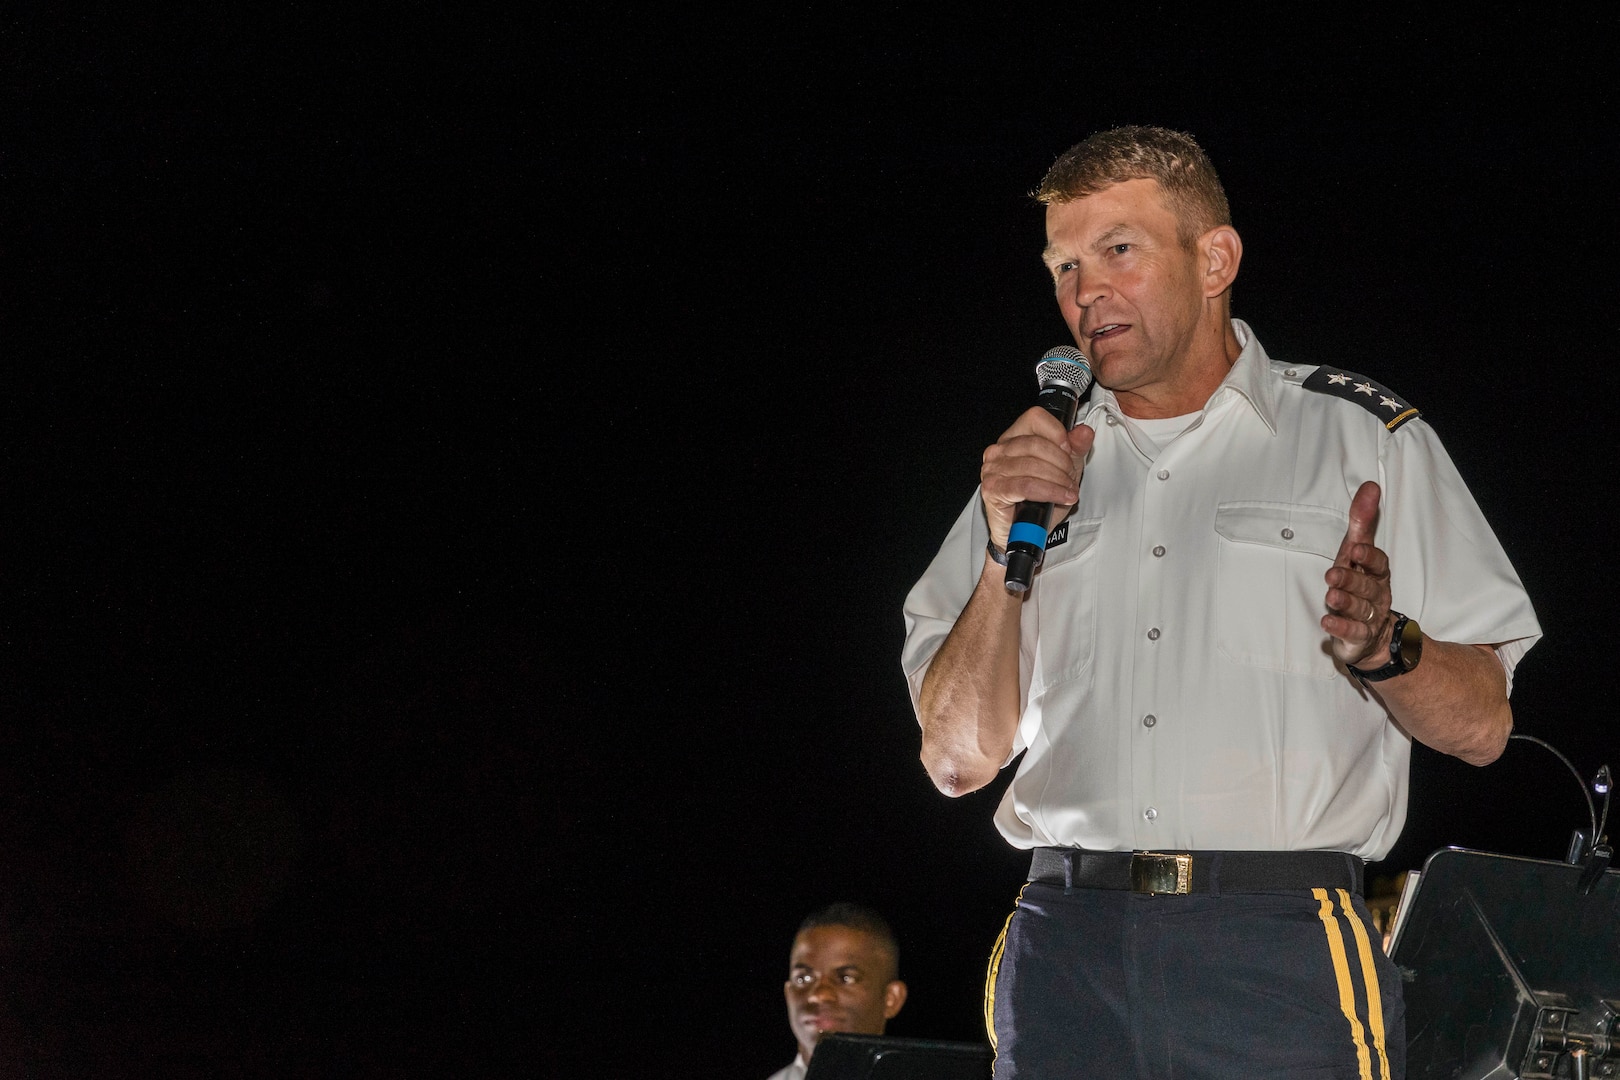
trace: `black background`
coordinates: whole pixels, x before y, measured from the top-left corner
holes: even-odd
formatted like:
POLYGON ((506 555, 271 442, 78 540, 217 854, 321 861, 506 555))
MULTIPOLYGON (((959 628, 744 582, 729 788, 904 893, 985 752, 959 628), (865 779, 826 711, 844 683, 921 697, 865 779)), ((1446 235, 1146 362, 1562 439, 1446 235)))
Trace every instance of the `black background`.
MULTIPOLYGON (((1025 195, 1060 151, 1103 126, 1151 122, 1193 131, 1220 169, 1246 249, 1234 305, 1276 358, 1340 364, 1389 384, 1425 409, 1517 565, 1547 633, 1518 671, 1518 729, 1553 740, 1587 776, 1613 755, 1611 408, 1616 389, 1614 17, 1514 6, 1471 8, 1467 23, 1301 7, 1258 18, 1149 5, 1134 13, 840 14, 817 4, 698 16, 603 5, 496 15, 404 2, 361 10, 289 4, 198 9, 14 5, 0 17, 3 373, 0 492, 0 1074, 7 1076, 763 1076, 792 1057, 779 988, 792 930, 806 910, 841 897, 873 902, 896 922, 912 998, 891 1033, 975 1039, 982 964, 1024 870, 989 823, 1002 784, 953 803, 928 784, 899 666, 902 600, 973 488, 980 452, 1032 398, 1034 359, 1066 338, 1040 264, 1041 214, 1025 195)), ((1410 824, 1382 871, 1409 869, 1445 843, 1554 858, 1586 815, 1572 778, 1543 751, 1520 744, 1478 771, 1417 748, 1410 824)))

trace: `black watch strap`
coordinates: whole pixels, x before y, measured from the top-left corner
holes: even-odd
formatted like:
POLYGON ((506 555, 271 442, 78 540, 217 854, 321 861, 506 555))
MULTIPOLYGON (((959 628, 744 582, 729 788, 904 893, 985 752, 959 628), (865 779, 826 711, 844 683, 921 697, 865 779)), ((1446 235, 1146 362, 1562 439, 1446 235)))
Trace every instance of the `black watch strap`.
POLYGON ((1395 618, 1391 633, 1390 650, 1390 662, 1374 670, 1364 670, 1351 665, 1347 670, 1364 685, 1385 680, 1414 670, 1421 657, 1421 629, 1403 613, 1391 611, 1395 618))

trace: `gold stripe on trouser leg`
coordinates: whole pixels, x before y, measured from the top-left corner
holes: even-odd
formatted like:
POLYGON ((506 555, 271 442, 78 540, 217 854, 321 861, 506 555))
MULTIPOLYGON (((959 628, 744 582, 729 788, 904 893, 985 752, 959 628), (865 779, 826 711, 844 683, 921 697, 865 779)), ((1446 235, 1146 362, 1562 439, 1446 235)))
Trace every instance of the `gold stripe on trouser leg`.
POLYGON ((1356 1050, 1360 1080, 1372 1080, 1370 1055, 1365 1039, 1364 1028, 1356 1013, 1355 996, 1344 941, 1333 911, 1333 904, 1326 889, 1312 889, 1313 897, 1319 901, 1319 917, 1323 923, 1337 983, 1341 1009, 1349 1024, 1352 1038, 1356 1050))
POLYGON ((997 1038, 994 1026, 994 1007, 995 987, 1010 922, 1024 893, 1021 886, 1014 912, 1009 915, 992 949, 988 964, 983 999, 984 1019, 988 1038, 992 1051, 996 1049, 997 1038))
POLYGON ((1353 909, 1351 898, 1346 890, 1338 889, 1340 907, 1351 928, 1356 942, 1366 993, 1369 1026, 1380 1065, 1380 1076, 1388 1080, 1391 1075, 1386 1052, 1386 1036, 1382 1014, 1381 994, 1369 936, 1362 921, 1353 909))
POLYGON ((1009 915, 994 945, 989 959, 983 997, 983 1008, 986 1031, 991 1048, 995 1049, 997 1039, 994 1026, 994 1007, 995 985, 1004 948, 1007 931, 1012 916, 1009 915))

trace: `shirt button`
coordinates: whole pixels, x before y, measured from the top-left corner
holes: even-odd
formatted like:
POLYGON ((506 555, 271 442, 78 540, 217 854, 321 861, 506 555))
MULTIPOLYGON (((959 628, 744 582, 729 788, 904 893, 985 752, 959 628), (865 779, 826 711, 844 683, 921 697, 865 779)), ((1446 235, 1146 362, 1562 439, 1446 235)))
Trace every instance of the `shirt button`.
POLYGON ((1157 474, 1157 478, 1162 481, 1168 479, 1171 473, 1166 469, 1160 469, 1157 474))
POLYGON ((1143 816, 1149 822, 1155 821, 1158 815, 1158 810, 1154 807, 1150 806, 1145 809, 1143 816))
POLYGON ((1285 370, 1284 374, 1288 377, 1297 377, 1297 369, 1290 368, 1285 370))
POLYGON ((1106 415, 1106 422, 1108 426, 1117 426, 1118 422, 1117 418, 1111 414, 1106 415))
POLYGON ((1155 641, 1159 639, 1160 635, 1160 630, 1156 627, 1150 629, 1147 633, 1147 638, 1151 641, 1155 641))
POLYGON ((1166 547, 1159 545, 1152 548, 1152 554, 1156 557, 1163 557, 1166 552, 1166 547))
POLYGON ((1153 728, 1156 724, 1157 720, 1155 714, 1148 714, 1144 716, 1142 723, 1145 728, 1153 728))
POLYGON ((1295 535, 1294 531, 1290 528, 1285 528, 1281 531, 1281 535, 1284 540, 1292 540, 1295 535))

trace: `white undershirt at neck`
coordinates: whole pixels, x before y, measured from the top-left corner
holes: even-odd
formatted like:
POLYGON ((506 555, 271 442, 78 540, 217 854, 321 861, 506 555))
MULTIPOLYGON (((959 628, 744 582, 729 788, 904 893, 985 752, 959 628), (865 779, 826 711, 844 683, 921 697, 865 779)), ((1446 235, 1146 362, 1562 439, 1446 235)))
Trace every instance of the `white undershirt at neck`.
POLYGON ((1135 427, 1142 437, 1142 450, 1154 458, 1160 450, 1194 423, 1202 415, 1201 411, 1171 417, 1150 419, 1127 418, 1127 422, 1135 427))

